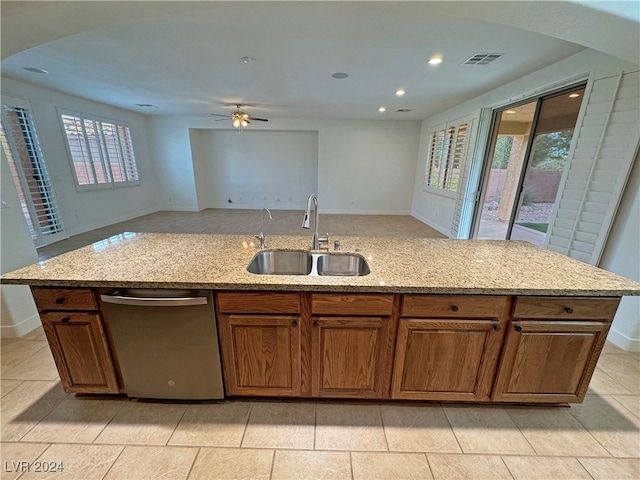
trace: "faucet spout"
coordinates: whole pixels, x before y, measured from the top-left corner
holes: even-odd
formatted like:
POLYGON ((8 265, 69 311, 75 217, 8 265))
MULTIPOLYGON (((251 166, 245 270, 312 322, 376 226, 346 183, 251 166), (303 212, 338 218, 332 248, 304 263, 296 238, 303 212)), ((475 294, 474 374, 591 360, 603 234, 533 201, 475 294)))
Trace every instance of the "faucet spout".
POLYGON ((309 229, 310 227, 310 219, 311 209, 313 205, 314 211, 314 231, 312 235, 311 242, 311 249, 316 250, 320 249, 320 243, 328 243, 328 236, 324 237, 319 237, 318 232, 318 220, 319 216, 318 209, 318 199, 315 194, 311 194, 308 198, 307 204, 302 224, 302 228, 309 229))
POLYGON ((269 216, 269 220, 273 220, 270 210, 265 207, 260 210, 259 216, 260 218, 260 232, 258 235, 254 235, 259 241, 258 249, 262 249, 266 248, 264 243, 265 237, 264 232, 263 219, 262 212, 266 210, 269 216))

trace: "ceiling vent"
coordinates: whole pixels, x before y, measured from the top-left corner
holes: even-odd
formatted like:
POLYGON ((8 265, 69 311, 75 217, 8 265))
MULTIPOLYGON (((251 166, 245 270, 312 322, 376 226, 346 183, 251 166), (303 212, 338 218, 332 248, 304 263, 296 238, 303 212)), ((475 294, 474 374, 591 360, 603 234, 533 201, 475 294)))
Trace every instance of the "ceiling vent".
POLYGON ((494 61, 504 55, 500 53, 475 53, 475 54, 461 64, 464 65, 486 65, 494 61))
POLYGON ((397 109, 396 112, 404 113, 412 111, 412 109, 397 109))

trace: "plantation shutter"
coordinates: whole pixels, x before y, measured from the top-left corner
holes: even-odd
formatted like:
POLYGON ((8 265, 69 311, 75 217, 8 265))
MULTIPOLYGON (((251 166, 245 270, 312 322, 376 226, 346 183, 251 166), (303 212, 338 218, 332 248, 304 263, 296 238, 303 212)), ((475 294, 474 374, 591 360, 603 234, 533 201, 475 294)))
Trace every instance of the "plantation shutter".
POLYGON ((482 142, 476 145, 478 138, 477 134, 480 115, 480 110, 472 114, 466 121, 465 137, 463 147, 461 151, 456 153, 459 157, 460 172, 458 180, 456 202, 452 223, 451 232, 451 238, 468 238, 468 227, 463 226, 470 221, 465 222, 465 218, 470 219, 473 212, 473 206, 475 199, 475 194, 476 186, 473 187, 471 192, 467 192, 468 187, 473 165, 477 157, 476 152, 482 151, 483 147, 482 142))
POLYGON ((637 152, 640 139, 640 72, 626 73, 622 72, 619 76, 593 80, 588 96, 587 105, 577 124, 568 163, 561 182, 555 209, 550 224, 550 232, 545 241, 545 247, 593 265, 598 264, 633 162, 637 152))

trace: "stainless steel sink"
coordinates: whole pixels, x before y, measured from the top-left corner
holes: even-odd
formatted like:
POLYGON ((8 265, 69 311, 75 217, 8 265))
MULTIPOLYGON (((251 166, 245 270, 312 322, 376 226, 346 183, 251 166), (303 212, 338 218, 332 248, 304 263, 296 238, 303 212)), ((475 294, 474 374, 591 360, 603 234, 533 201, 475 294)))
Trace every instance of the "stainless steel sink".
POLYGON ((362 256, 353 254, 321 254, 317 256, 316 267, 318 275, 325 276, 361 276, 370 274, 370 269, 366 261, 362 256))
POLYGON ((313 265, 313 258, 310 252, 304 251, 268 250, 264 250, 256 253, 246 269, 251 273, 258 274, 283 275, 310 275, 313 265))
POLYGON ((344 253, 327 253, 319 254, 301 250, 261 250, 253 258, 246 269, 251 273, 265 275, 294 275, 347 276, 361 276, 370 274, 370 269, 365 259, 361 255, 344 253))

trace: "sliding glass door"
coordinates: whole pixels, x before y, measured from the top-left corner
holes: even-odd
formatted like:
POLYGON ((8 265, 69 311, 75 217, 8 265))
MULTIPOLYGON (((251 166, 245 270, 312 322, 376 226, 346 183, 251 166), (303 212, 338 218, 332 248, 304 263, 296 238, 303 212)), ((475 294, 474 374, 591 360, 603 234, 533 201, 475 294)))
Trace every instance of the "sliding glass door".
POLYGON ((536 99, 527 103, 506 107, 494 112, 493 133, 483 175, 481 199, 476 209, 473 231, 476 239, 513 239, 526 240, 539 246, 543 245, 554 205, 585 88, 581 86, 536 99))

